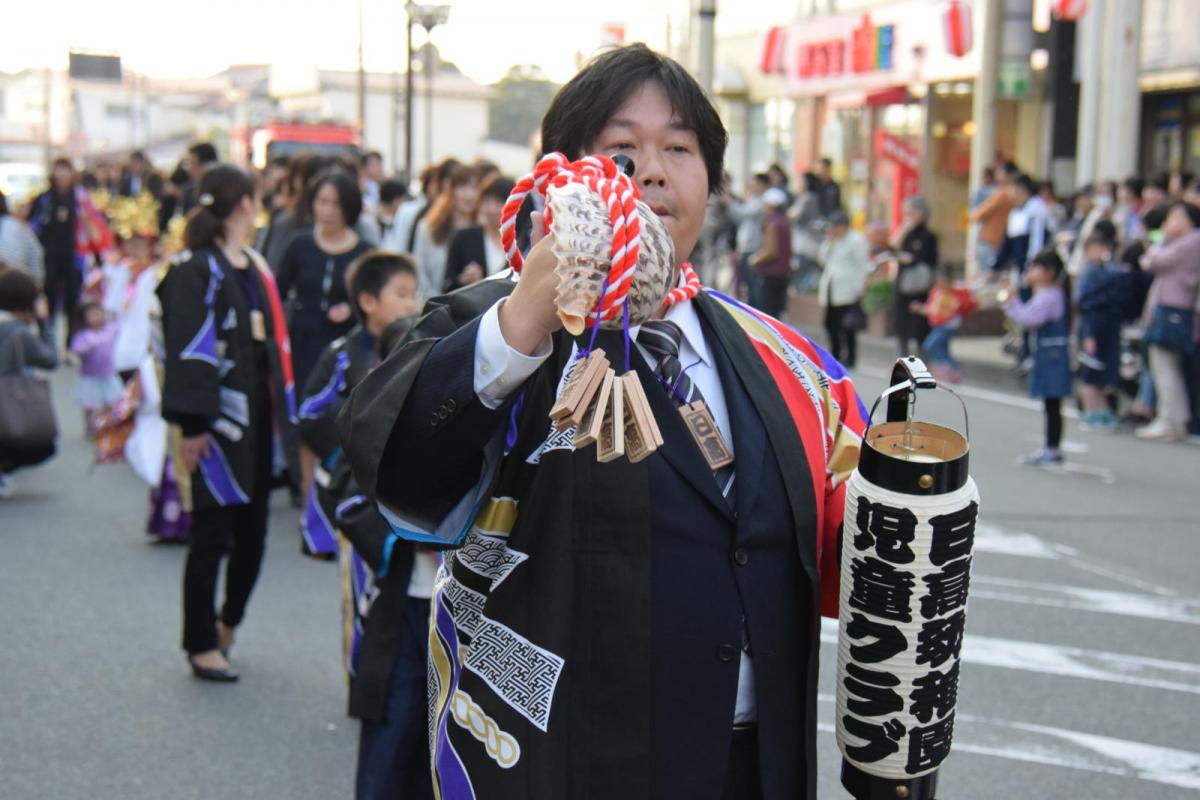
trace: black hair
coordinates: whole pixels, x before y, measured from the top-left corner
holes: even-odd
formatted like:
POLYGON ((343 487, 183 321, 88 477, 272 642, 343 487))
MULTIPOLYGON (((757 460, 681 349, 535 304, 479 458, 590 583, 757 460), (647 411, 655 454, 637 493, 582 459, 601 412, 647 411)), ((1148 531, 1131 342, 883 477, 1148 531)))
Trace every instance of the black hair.
POLYGON ((479 158, 471 166, 479 175, 488 175, 500 172, 500 168, 493 162, 483 158, 479 158))
POLYGON ((822 156, 817 161, 828 169, 832 169, 833 163, 831 158, 827 156, 822 156))
POLYGON ((1101 219, 1096 221, 1092 229, 1093 235, 1104 235, 1111 243, 1115 243, 1117 239, 1117 232, 1115 224, 1110 219, 1101 219))
POLYGON ((777 163, 773 163, 769 167, 767 172, 768 176, 772 173, 776 173, 782 177, 783 186, 788 186, 790 179, 787 173, 781 165, 777 163))
POLYGON ((404 184, 398 180, 392 179, 387 179, 382 182, 379 187, 379 198, 381 203, 388 204, 405 197, 407 192, 404 184))
POLYGON ((542 152, 560 152, 572 159, 583 157, 614 114, 647 82, 654 81, 660 84, 674 112, 683 126, 695 134, 707 172, 709 193, 716 193, 723 188, 723 165, 728 135, 716 110, 696 80, 676 61, 653 51, 644 44, 638 43, 613 49, 597 57, 557 92, 543 119, 541 128, 542 152))
POLYGON ((419 318, 416 314, 402 317, 390 323, 379 336, 376 345, 377 354, 381 360, 385 360, 389 355, 405 343, 419 318))
POLYGON ((0 217, 6 216, 9 212, 7 199, 3 191, 0 189, 0 217))
POLYGON ((1084 241, 1084 248, 1095 245, 1111 248, 1115 245, 1114 240, 1105 233, 1094 229, 1084 241))
POLYGON ((89 312, 94 309, 105 310, 101 302, 94 300, 89 300, 81 303, 75 308, 75 321, 80 328, 86 327, 86 320, 89 312))
POLYGON ((172 172, 169 177, 169 182, 177 188, 183 188, 189 181, 189 176, 184 164, 181 161, 172 172))
POLYGON ((1021 173, 1017 164, 1011 160, 1004 160, 997 168, 1011 177, 1014 177, 1021 173))
POLYGON ((146 157, 143 151, 139 150, 134 150, 130 155, 130 161, 138 160, 139 161, 147 161, 146 157))
POLYGON ((361 163, 364 167, 371 159, 376 159, 383 163, 383 155, 377 150, 372 150, 364 153, 361 157, 361 163))
POLYGON ((362 292, 377 297, 395 274, 402 273, 411 274, 415 281, 418 276, 414 261, 406 254, 377 250, 371 250, 356 258, 348 268, 345 277, 346 290, 356 314, 361 321, 365 321, 365 315, 358 303, 358 297, 362 292))
POLYGON ((200 164, 210 164, 218 161, 218 156, 215 148, 210 142, 198 142, 193 144, 188 148, 188 152, 195 157, 200 164))
POLYGON ((184 245, 191 250, 216 246, 224 231, 224 223, 237 209, 243 198, 255 196, 255 183, 252 177, 238 167, 228 164, 215 163, 208 166, 199 181, 196 206, 189 213, 184 234, 184 245))
POLYGON ((1038 195, 1038 184, 1034 179, 1027 175, 1023 174, 1018 174, 1011 182, 1027 193, 1032 197, 1038 195))
POLYGON ((60 167, 63 167, 74 172, 74 166, 68 158, 60 156, 54 159, 51 166, 51 171, 60 167))
POLYGON ((15 313, 32 313, 40 293, 37 284, 31 275, 24 270, 19 268, 7 266, 0 262, 0 311, 15 313))
POLYGON ((1066 321, 1069 330, 1072 325, 1072 305, 1071 301, 1072 293, 1070 277, 1061 258, 1053 247, 1047 247, 1035 255, 1030 263, 1030 267, 1036 266, 1050 270, 1053 274, 1056 281, 1062 289, 1066 300, 1064 304, 1066 321))
POLYGON ((1200 228, 1200 207, 1179 199, 1169 204, 1166 209, 1166 213, 1168 214, 1177 208, 1181 208, 1189 219, 1193 228, 1200 228))
POLYGON ((1130 243, 1121 250, 1119 257, 1120 262, 1124 265, 1128 266, 1135 272, 1142 272, 1140 261, 1146 250, 1145 244, 1139 240, 1130 243))
POLYGON ((1169 191, 1169 175, 1165 173, 1158 174, 1146 182, 1146 187, 1155 187, 1165 193, 1169 191))
POLYGON ((1141 197, 1145 184, 1143 180, 1140 177, 1134 176, 1125 179, 1122 184, 1129 192, 1139 198, 1141 197))
POLYGON ((348 227, 356 226, 362 210, 362 193, 356 181, 342 169, 330 169, 313 178, 308 184, 304 205, 308 210, 310 217, 317 194, 324 186, 331 185, 336 191, 344 222, 348 227))
POLYGON ((766 185, 770 185, 770 179, 768 173, 764 172, 757 172, 752 175, 752 181, 766 185))
POLYGON ((144 188, 147 191, 155 198, 160 199, 163 195, 165 186, 163 176, 156 171, 151 171, 145 178, 143 182, 144 188))
POLYGON ((495 174, 484 183, 480 190, 480 201, 490 198, 498 200, 501 204, 505 203, 515 187, 515 182, 510 178, 501 174, 495 174))
POLYGON ((821 183, 819 177, 814 173, 810 171, 805 171, 801 177, 801 183, 805 192, 816 193, 821 190, 821 183))

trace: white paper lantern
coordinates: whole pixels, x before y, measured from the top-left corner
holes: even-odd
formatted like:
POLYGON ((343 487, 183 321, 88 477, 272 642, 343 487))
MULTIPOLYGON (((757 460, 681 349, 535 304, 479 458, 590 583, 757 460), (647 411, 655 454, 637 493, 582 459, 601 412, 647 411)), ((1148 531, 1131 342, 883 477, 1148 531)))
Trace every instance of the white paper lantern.
POLYGON ((936 789, 937 770, 949 752, 952 739, 975 527, 979 511, 979 492, 967 472, 967 437, 948 428, 910 419, 917 388, 937 387, 919 359, 910 358, 899 361, 888 393, 888 422, 871 426, 865 436, 860 465, 847 484, 842 549, 836 736, 844 757, 842 783, 859 800, 888 797, 930 800, 936 789))

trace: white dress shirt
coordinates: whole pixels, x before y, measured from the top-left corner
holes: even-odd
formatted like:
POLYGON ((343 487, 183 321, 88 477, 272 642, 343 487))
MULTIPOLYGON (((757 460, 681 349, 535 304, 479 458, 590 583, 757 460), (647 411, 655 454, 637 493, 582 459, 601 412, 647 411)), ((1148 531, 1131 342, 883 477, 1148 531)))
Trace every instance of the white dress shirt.
MULTIPOLYGON (((551 355, 553 344, 549 336, 540 344, 533 356, 527 356, 510 347, 503 337, 498 320, 499 308, 506 301, 502 298, 483 315, 477 334, 474 386, 477 395, 487 408, 496 409, 551 355)), ((728 446, 733 450, 733 438, 725 396, 717 369, 695 308, 689 300, 671 305, 663 318, 678 325, 683 334, 680 346, 680 362, 687 375, 703 397, 707 407, 728 446)), ((750 722, 756 719, 753 666, 750 655, 742 649, 734 724, 750 722)), ((657 369, 657 359, 639 344, 639 350, 652 369, 657 369)), ((636 338, 639 326, 631 329, 631 336, 636 338)))

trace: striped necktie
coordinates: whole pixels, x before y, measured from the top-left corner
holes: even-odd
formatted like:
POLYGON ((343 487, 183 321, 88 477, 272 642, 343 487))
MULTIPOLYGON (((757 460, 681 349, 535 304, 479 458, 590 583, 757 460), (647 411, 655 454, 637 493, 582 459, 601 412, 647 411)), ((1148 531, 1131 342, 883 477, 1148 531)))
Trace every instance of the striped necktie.
MULTIPOLYGON (((683 331, 673 322, 662 320, 650 320, 642 325, 636 341, 659 361, 656 373, 661 385, 679 406, 705 400, 698 388, 687 374, 679 358, 683 331)), ((736 508, 735 467, 731 464, 713 471, 718 486, 731 508, 736 508)))

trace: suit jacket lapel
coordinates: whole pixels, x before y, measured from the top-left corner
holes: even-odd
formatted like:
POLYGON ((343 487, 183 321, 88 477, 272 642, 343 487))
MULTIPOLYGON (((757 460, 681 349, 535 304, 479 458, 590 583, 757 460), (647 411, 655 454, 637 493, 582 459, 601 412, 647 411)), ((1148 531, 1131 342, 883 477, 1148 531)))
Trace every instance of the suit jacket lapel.
MULTIPOLYGON (((801 562, 816 584, 816 499, 813 494, 809 463, 796 425, 774 379, 742 328, 714 299, 702 292, 693 300, 703 321, 707 323, 741 381, 762 424, 767 441, 760 446, 765 455, 768 446, 774 454, 784 478, 798 539, 801 562)), ((752 507, 742 505, 742 491, 753 492, 756 483, 745 477, 738 471, 739 509, 752 507)), ((736 440, 737 432, 735 427, 735 457, 739 463, 743 460, 742 445, 736 440)))

